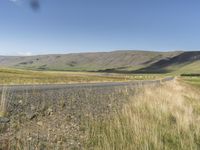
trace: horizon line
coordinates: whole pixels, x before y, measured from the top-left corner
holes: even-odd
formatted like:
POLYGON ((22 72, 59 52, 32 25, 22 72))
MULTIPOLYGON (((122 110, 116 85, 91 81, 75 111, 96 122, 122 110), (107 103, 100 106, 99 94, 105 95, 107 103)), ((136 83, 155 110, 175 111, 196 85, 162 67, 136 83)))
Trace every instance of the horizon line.
MULTIPOLYGON (((138 52, 158 52, 162 53, 173 52, 196 52, 200 51, 200 50, 165 50, 167 51, 159 50, 147 50, 141 49, 143 50, 135 49, 136 50, 132 49, 122 50, 123 49, 118 49, 116 50, 100 51, 93 51, 77 52, 61 53, 49 53, 35 54, 29 53, 31 54, 26 55, 27 52, 23 52, 25 53, 24 55, 22 54, 11 55, 7 54, 0 54, 0 56, 21 57, 25 57, 38 56, 53 55, 63 55, 78 54, 96 53, 104 53, 119 52, 133 51, 138 52)), ((21 51, 20 53, 22 53, 21 51)))

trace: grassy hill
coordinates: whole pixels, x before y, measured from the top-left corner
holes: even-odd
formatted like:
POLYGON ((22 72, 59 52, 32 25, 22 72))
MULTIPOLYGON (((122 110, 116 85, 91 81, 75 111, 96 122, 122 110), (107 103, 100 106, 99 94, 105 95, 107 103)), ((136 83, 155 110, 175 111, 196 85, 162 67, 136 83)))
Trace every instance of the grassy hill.
POLYGON ((179 73, 179 74, 184 73, 199 73, 200 71, 200 52, 196 51, 198 52, 183 52, 173 57, 165 59, 160 60, 155 63, 152 64, 148 66, 135 71, 133 72, 144 73, 179 73))
POLYGON ((112 52, 107 52, 85 53, 69 54, 51 55, 29 56, 0 56, 0 66, 5 67, 23 68, 27 69, 40 70, 55 70, 78 71, 89 71, 110 72, 118 72, 141 73, 189 73, 199 73, 200 71, 199 67, 200 63, 200 52, 183 52, 179 51, 169 52, 163 52, 141 51, 114 51, 112 52))

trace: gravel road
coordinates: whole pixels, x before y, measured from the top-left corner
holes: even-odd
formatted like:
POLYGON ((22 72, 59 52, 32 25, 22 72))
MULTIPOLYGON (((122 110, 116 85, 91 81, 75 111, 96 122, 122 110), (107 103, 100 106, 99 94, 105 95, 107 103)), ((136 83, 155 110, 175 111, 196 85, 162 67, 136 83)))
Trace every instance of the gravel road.
POLYGON ((143 80, 139 81, 123 82, 112 82, 94 83, 87 83, 69 84, 50 84, 32 85, 11 85, 5 86, 1 85, 0 88, 0 93, 4 87, 5 88, 10 92, 26 91, 39 90, 37 91, 52 90, 66 89, 75 88, 96 88, 101 87, 99 88, 106 87, 118 87, 129 86, 134 87, 132 86, 144 85, 159 84, 162 82, 170 81, 174 79, 174 77, 169 77, 159 80, 143 80))
POLYGON ((144 85, 158 85, 163 82, 170 81, 174 79, 173 77, 168 77, 161 80, 143 81, 122 82, 102 83, 92 83, 78 84, 42 85, 24 85, 6 86, 6 88, 0 85, 0 96, 4 88, 5 90, 4 96, 8 103, 8 110, 11 116, 18 114, 22 112, 27 112, 34 108, 34 111, 39 113, 52 106, 56 109, 61 105, 65 105, 67 113, 74 113, 80 115, 83 113, 89 113, 95 116, 105 114, 108 110, 109 112, 108 105, 111 110, 113 106, 121 107, 122 103, 128 99, 138 88, 144 85))

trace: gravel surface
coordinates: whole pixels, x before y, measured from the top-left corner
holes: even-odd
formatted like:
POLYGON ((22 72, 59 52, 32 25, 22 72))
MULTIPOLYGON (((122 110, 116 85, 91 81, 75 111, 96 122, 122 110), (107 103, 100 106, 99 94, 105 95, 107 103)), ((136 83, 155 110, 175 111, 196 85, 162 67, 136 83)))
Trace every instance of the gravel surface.
POLYGON ((15 91, 23 91, 40 90, 56 90, 61 89, 78 88, 87 88, 104 87, 111 87, 128 86, 132 86, 145 85, 154 84, 158 84, 162 82, 169 81, 174 79, 174 77, 169 77, 159 80, 143 80, 139 81, 123 82, 112 82, 94 83, 87 83, 69 84, 49 84, 31 85, 11 85, 5 86, 1 85, 0 88, 0 93, 4 87, 5 88, 11 92, 15 91))
MULTIPOLYGON (((42 85, 10 86, 6 87, 6 94, 5 96, 8 103, 8 115, 9 123, 0 124, 0 145, 5 144, 5 141, 10 141, 12 145, 16 145, 15 142, 21 140, 21 143, 27 142, 29 138, 29 146, 39 143, 46 147, 46 149, 53 149, 56 147, 50 147, 56 145, 62 149, 83 149, 83 145, 85 137, 85 128, 82 124, 91 118, 98 119, 109 117, 115 110, 119 110, 137 90, 144 85, 155 86, 167 81, 173 80, 173 78, 166 78, 162 80, 148 81, 141 81, 117 83, 96 83, 84 84, 62 85, 42 85)), ((0 87, 0 94, 1 94, 3 87, 0 87)))

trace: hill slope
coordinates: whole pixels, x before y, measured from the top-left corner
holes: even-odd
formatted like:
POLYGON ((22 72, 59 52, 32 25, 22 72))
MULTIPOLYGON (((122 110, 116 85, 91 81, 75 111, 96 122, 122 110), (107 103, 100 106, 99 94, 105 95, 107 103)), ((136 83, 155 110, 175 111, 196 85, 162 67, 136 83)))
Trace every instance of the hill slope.
POLYGON ((69 54, 59 55, 51 55, 31 56, 27 57, 11 56, 0 56, 0 65, 2 66, 9 67, 26 68, 46 70, 80 70, 93 71, 116 68, 122 68, 127 69, 131 68, 138 69, 142 67, 147 66, 156 62, 162 59, 169 58, 175 56, 181 52, 172 52, 164 53, 156 52, 134 51, 115 51, 114 52, 110 52, 88 53, 69 54))
POLYGON ((148 66, 135 71, 133 72, 137 72, 142 73, 142 72, 149 73, 167 73, 171 72, 180 73, 200 73, 200 52, 198 51, 194 52, 184 52, 176 56, 166 59, 162 59, 148 66))
POLYGON ((161 52, 139 51, 114 51, 112 52, 107 52, 87 53, 51 55, 29 56, 0 56, 0 66, 5 67, 10 67, 30 69, 39 70, 56 70, 87 71, 91 71, 114 72, 122 72, 145 73, 160 73, 179 72, 183 73, 188 72, 200 72, 200 52, 161 52))

